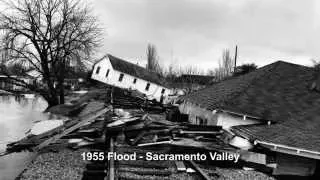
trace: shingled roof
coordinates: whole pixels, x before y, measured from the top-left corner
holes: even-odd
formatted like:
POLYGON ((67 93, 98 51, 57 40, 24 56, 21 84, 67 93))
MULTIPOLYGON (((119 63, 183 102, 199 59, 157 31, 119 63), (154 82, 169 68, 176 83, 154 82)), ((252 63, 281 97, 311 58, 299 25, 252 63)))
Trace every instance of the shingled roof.
POLYGON ((247 137, 252 140, 259 140, 299 148, 320 151, 320 113, 319 109, 320 105, 320 93, 310 89, 310 86, 315 79, 315 72, 313 68, 303 66, 280 61, 268 65, 248 74, 218 83, 207 88, 191 94, 185 97, 184 100, 201 106, 210 110, 217 109, 227 110, 258 117, 274 122, 270 125, 247 125, 235 126, 231 128, 234 133, 247 137))
MULTIPOLYGON (((246 137, 253 141, 258 140, 271 143, 284 145, 296 148, 310 150, 320 152, 320 119, 319 103, 317 106, 311 107, 303 113, 291 118, 290 120, 285 121, 269 125, 246 125, 236 126, 232 127, 232 131, 239 135, 246 137)), ((319 102, 319 99, 314 100, 319 102)))
POLYGON ((118 71, 128 74, 147 81, 167 87, 165 83, 165 82, 164 78, 160 75, 154 72, 149 71, 146 69, 135 64, 129 62, 117 57, 107 54, 105 57, 107 56, 109 59, 113 68, 118 71))
POLYGON ((319 121, 320 113, 318 109, 316 112, 312 112, 313 118, 309 119, 303 119, 306 117, 299 117, 292 119, 289 121, 268 125, 262 125, 264 124, 256 125, 248 125, 234 126, 230 129, 235 133, 246 138, 250 139, 251 141, 258 140, 270 143, 279 144, 289 146, 294 148, 305 149, 320 152, 320 123, 319 121))
POLYGON ((183 100, 200 106, 209 110, 221 109, 262 118, 266 120, 277 121, 275 122, 285 121, 295 116, 300 113, 304 113, 311 108, 319 104, 320 94, 309 89, 310 85, 314 79, 314 72, 313 68, 289 63, 281 61, 277 61, 248 74, 220 82, 202 90, 192 93, 184 97, 183 100))

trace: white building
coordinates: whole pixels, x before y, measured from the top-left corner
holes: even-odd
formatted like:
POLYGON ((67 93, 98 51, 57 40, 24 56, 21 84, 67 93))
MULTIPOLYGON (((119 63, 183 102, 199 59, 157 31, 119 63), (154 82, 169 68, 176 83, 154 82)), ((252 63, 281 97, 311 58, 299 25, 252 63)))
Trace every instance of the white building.
POLYGON ((171 93, 171 89, 164 85, 163 80, 159 74, 149 71, 144 68, 108 54, 96 63, 93 68, 93 72, 91 78, 98 81, 117 87, 130 89, 137 90, 147 95, 148 99, 155 99, 159 102, 162 95, 165 99, 166 96, 171 93))

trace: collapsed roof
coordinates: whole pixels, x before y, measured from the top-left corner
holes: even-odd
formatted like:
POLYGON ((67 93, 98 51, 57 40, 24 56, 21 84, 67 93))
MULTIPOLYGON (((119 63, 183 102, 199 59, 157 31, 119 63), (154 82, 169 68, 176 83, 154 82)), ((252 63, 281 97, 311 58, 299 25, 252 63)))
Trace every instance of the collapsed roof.
POLYGON ((190 94, 184 97, 183 100, 190 103, 198 105, 209 110, 225 110, 242 114, 249 115, 274 122, 270 126, 262 125, 244 125, 231 128, 236 132, 252 139, 264 140, 268 142, 277 143, 295 147, 304 148, 320 151, 320 135, 318 130, 320 127, 320 122, 316 119, 319 119, 320 115, 319 109, 320 105, 320 93, 310 88, 317 78, 315 72, 314 68, 293 64, 281 61, 278 61, 269 65, 263 67, 253 72, 218 83, 199 91, 190 94))

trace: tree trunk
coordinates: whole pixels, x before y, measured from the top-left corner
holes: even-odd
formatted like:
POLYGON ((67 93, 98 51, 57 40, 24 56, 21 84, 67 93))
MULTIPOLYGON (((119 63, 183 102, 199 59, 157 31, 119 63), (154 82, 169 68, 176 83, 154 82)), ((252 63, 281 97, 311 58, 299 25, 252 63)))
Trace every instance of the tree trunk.
POLYGON ((59 103, 61 104, 64 104, 65 103, 64 92, 64 85, 65 75, 65 71, 66 63, 64 59, 59 61, 60 63, 60 73, 58 78, 59 90, 59 101, 60 99, 59 103))
POLYGON ((65 102, 64 89, 63 82, 60 86, 60 90, 59 99, 60 101, 59 102, 60 104, 64 104, 65 102))
POLYGON ((45 98, 46 102, 47 100, 48 105, 47 109, 48 109, 59 104, 59 101, 57 97, 52 97, 48 98, 45 98))

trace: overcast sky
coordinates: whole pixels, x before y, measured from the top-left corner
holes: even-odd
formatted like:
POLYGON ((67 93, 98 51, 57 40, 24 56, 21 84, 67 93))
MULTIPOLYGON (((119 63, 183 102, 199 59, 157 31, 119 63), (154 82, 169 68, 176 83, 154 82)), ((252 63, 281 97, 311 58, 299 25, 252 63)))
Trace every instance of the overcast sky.
POLYGON ((157 48, 160 59, 165 65, 173 64, 196 65, 205 69, 217 67, 223 50, 227 47, 233 53, 236 44, 239 48, 238 64, 253 62, 260 66, 268 64, 277 60, 282 60, 305 65, 312 65, 310 58, 320 59, 320 3, 316 0, 309 0, 305 1, 299 0, 92 0, 94 12, 98 16, 106 31, 104 39, 104 44, 100 54, 110 53, 116 56, 144 63, 146 58, 145 52, 148 43, 154 44, 157 48))

